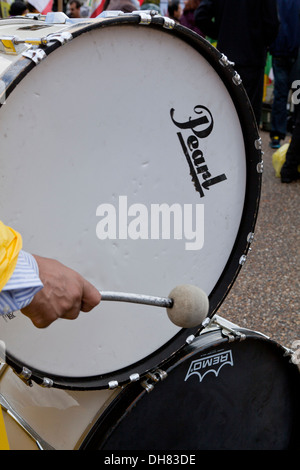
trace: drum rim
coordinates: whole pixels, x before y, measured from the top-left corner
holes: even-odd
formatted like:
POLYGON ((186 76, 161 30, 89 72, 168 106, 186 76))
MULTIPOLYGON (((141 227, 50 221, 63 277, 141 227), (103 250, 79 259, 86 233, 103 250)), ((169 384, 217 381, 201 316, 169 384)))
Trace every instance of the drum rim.
MULTIPOLYGON (((94 440, 99 441, 99 437, 95 434, 100 431, 100 438, 103 446, 122 420, 126 417, 132 407, 136 406, 141 399, 149 393, 140 383, 132 383, 124 387, 120 392, 108 405, 103 412, 95 421, 92 426, 84 436, 79 444, 79 450, 93 450, 95 445, 94 440), (111 425, 111 417, 115 419, 111 425)), ((165 372, 169 374, 183 363, 197 355, 203 352, 213 350, 218 346, 223 345, 230 348, 230 344, 238 343, 244 341, 236 338, 232 343, 227 336, 222 334, 222 330, 219 328, 206 332, 192 343, 184 348, 165 364, 165 372)), ((235 331, 246 336, 245 340, 250 340, 267 343, 269 347, 279 351, 286 360, 291 375, 293 373, 293 384, 300 386, 300 371, 297 365, 291 362, 286 352, 286 348, 276 341, 260 332, 246 328, 235 326, 235 331)), ((295 422, 292 431, 292 436, 289 448, 298 448, 298 438, 300 435, 295 418, 295 422)), ((296 408, 300 413, 300 407, 295 395, 296 408)), ((159 383, 154 385, 154 387, 159 387, 159 383)))
MULTIPOLYGON (((210 305, 208 318, 212 318, 226 297, 241 269, 250 247, 252 239, 248 236, 253 235, 257 219, 261 188, 262 176, 257 167, 261 162, 261 149, 256 144, 260 139, 254 115, 247 94, 241 84, 234 84, 233 79, 235 72, 231 65, 221 65, 220 60, 223 55, 205 39, 183 26, 175 24, 172 30, 164 28, 164 17, 154 16, 150 24, 142 25, 147 28, 156 28, 167 34, 173 34, 186 42, 205 58, 222 80, 232 100, 238 116, 244 141, 246 158, 246 183, 244 205, 240 223, 236 238, 226 264, 209 297, 210 305)), ((45 376, 53 382, 52 387, 75 390, 87 390, 109 388, 129 383, 131 374, 144 375, 150 370, 163 364, 174 354, 184 348, 187 338, 191 335, 198 336, 205 326, 201 326, 191 329, 183 329, 162 346, 144 358, 124 368, 100 375, 89 377, 63 377, 46 373, 22 362, 12 354, 8 352, 6 361, 17 373, 21 374, 24 367, 30 370, 32 380, 39 384, 43 384, 45 376)), ((104 27, 125 25, 138 25, 141 17, 137 14, 130 14, 117 17, 107 18, 84 25, 80 24, 70 29, 73 39, 87 32, 104 27)), ((36 66, 30 58, 22 57, 22 60, 16 62, 5 72, 1 78, 7 86, 7 98, 20 81, 36 66)), ((56 41, 47 46, 41 46, 47 56, 61 46, 60 42, 56 41)))

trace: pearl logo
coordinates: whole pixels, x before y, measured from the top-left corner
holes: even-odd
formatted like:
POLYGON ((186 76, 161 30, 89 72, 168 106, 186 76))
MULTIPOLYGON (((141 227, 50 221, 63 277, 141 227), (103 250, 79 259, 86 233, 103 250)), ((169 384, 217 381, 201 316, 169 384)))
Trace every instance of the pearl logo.
POLYGON ((183 153, 187 161, 192 179, 196 190, 199 194, 201 198, 205 196, 205 191, 207 191, 213 186, 227 179, 226 175, 222 173, 216 176, 213 176, 209 169, 209 163, 208 165, 209 155, 206 157, 200 147, 199 139, 207 138, 212 132, 214 125, 214 121, 210 111, 206 106, 198 105, 194 107, 195 118, 190 117, 184 120, 175 119, 175 110, 173 107, 170 111, 171 118, 176 127, 181 130, 177 134, 183 153))

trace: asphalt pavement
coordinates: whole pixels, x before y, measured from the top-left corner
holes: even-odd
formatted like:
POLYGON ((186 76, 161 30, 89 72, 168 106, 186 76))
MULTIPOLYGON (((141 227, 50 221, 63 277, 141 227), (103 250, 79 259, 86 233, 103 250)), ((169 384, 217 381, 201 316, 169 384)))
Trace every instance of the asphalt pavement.
MULTIPOLYGON (((233 286, 217 313, 224 318, 233 322, 241 327, 261 332, 286 347, 295 349, 300 347, 300 180, 289 184, 282 184, 280 178, 275 176, 275 171, 272 164, 272 157, 274 150, 269 147, 269 133, 261 130, 260 135, 262 139, 264 167, 260 205, 252 249, 233 286)), ((283 143, 288 142, 289 136, 283 143)))

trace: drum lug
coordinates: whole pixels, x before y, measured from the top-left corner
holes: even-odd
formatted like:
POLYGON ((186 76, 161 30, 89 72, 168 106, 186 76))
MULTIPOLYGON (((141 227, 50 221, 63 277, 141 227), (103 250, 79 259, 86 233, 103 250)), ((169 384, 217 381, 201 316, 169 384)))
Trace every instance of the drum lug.
POLYGON ((242 83, 242 80, 240 76, 236 71, 234 75, 232 78, 233 83, 238 86, 239 85, 242 83))
POLYGON ((151 23, 153 15, 152 14, 150 10, 145 10, 143 11, 135 11, 131 13, 133 14, 137 14, 140 18, 139 24, 145 24, 147 25, 151 23))
POLYGON ((232 68, 235 64, 235 63, 229 60, 226 55, 222 54, 219 60, 220 64, 223 66, 232 66, 232 68))
POLYGON ((255 147, 257 150, 261 150, 262 148, 262 140, 263 139, 259 138, 255 140, 255 147))
POLYGON ((163 17, 164 22, 163 27, 167 29, 173 29, 176 23, 175 22, 173 19, 167 17, 163 17))
POLYGON ((53 380, 45 377, 44 379, 43 377, 43 381, 40 385, 44 388, 51 388, 53 385, 53 380))
POLYGON ((221 332, 223 336, 228 338, 228 342, 241 341, 245 339, 246 337, 247 336, 238 331, 227 329, 229 328, 223 328, 222 327, 221 332))
POLYGON ((167 378, 168 373, 161 369, 157 369, 155 370, 146 374, 147 380, 143 381, 141 384, 144 389, 149 393, 150 392, 154 389, 154 384, 155 384, 167 378), (150 384, 149 381, 153 381, 150 384))
POLYGON ((24 366, 21 372, 22 373, 18 373, 14 370, 15 373, 27 386, 32 387, 33 385, 31 378, 32 372, 28 369, 25 367, 24 366))
POLYGON ((62 33, 50 34, 47 36, 46 37, 47 43, 55 41, 58 41, 62 45, 68 42, 74 38, 70 32, 60 32, 62 33))
POLYGON ((39 48, 35 49, 30 49, 22 54, 22 56, 23 56, 30 59, 36 64, 40 63, 45 57, 46 59, 46 55, 45 51, 39 48))
POLYGON ((257 173, 263 173, 264 165, 263 166, 263 161, 262 161, 258 163, 257 166, 257 173))
POLYGON ((108 381, 108 385, 109 389, 114 389, 118 387, 119 385, 118 381, 114 380, 109 382, 108 381))
POLYGON ((228 341, 228 342, 239 341, 246 339, 246 335, 235 329, 235 325, 232 323, 224 319, 217 315, 213 318, 211 323, 213 323, 221 328, 221 332, 224 337, 227 337, 228 341))

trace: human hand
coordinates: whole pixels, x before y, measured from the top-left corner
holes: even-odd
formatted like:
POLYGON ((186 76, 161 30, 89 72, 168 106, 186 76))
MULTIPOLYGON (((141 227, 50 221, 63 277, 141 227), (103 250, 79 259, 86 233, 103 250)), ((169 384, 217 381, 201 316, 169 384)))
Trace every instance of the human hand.
POLYGON ((101 299, 99 291, 79 274, 75 271, 67 267, 55 260, 33 255, 38 265, 40 278, 44 286, 34 297, 31 303, 20 311, 29 318, 37 328, 45 328, 59 318, 68 319, 76 319, 81 311, 88 312, 98 305, 101 299))

